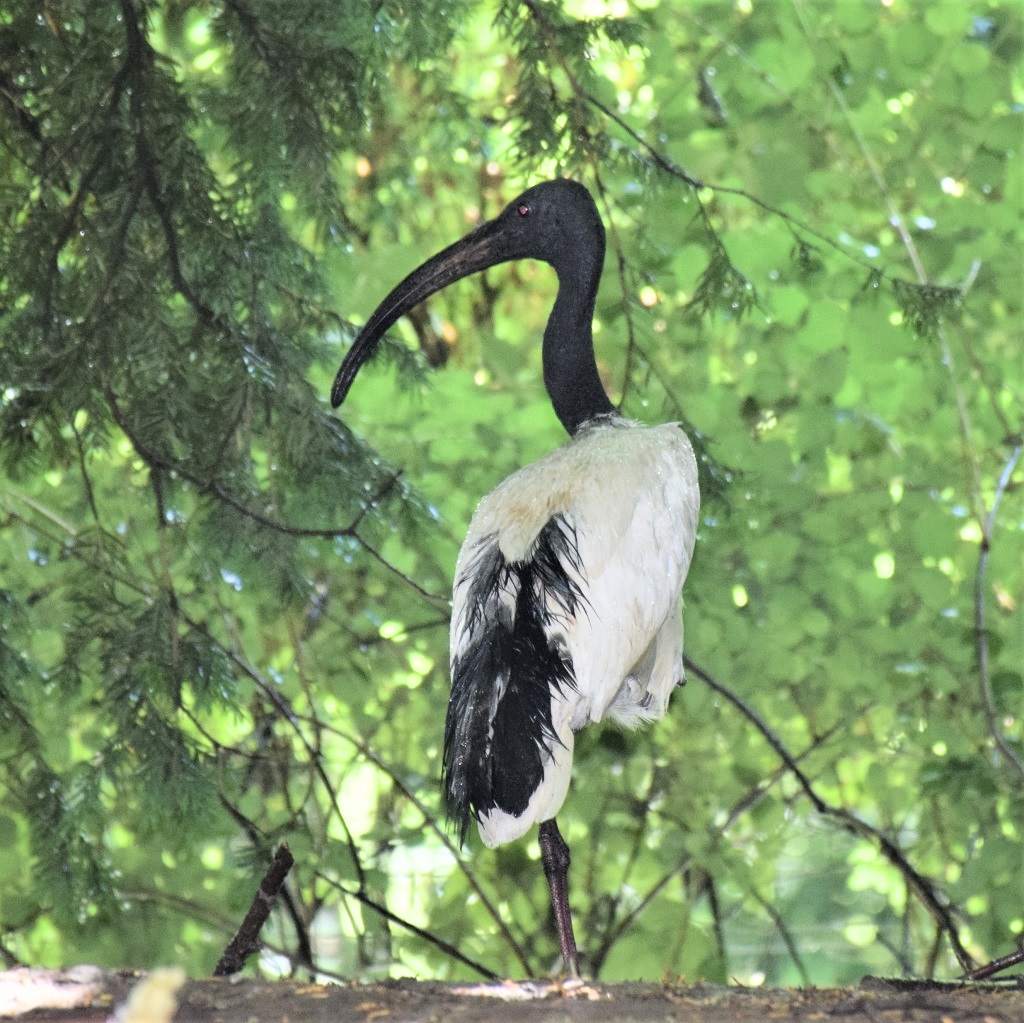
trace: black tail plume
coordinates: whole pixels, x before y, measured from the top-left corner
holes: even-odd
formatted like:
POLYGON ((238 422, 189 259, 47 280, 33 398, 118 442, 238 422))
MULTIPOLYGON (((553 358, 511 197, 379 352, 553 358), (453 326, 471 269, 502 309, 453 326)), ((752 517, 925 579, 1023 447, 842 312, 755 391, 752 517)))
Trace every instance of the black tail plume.
POLYGON ((527 561, 507 563, 493 534, 481 540, 463 575, 472 578, 465 613, 469 640, 452 664, 452 688, 446 721, 443 764, 446 809, 463 842, 471 819, 496 808, 515 816, 522 814, 541 782, 554 744, 560 742, 552 720, 552 704, 556 695, 576 688, 572 665, 562 645, 550 637, 552 623, 574 614, 583 601, 577 578, 566 569, 569 565, 577 574, 579 561, 572 529, 556 516, 541 531, 527 561))

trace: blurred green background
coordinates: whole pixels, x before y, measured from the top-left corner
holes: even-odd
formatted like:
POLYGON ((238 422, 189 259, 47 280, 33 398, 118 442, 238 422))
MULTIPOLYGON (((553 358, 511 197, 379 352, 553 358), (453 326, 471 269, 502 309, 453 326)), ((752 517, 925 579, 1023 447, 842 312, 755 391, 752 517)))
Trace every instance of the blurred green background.
POLYGON ((565 440, 540 383, 540 336, 555 289, 553 273, 536 263, 509 264, 444 291, 402 323, 336 415, 325 397, 356 325, 402 275, 539 179, 569 173, 592 188, 610 233, 594 330, 607 389, 636 419, 683 422, 701 455, 704 506, 697 551, 684 596, 689 678, 662 722, 632 734, 598 726, 579 735, 573 788, 559 822, 573 849, 572 897, 586 969, 604 980, 682 978, 759 984, 848 983, 867 973, 948 976, 1011 951, 1024 933, 1024 584, 1022 474, 1022 7, 1011 2, 593 0, 502 2, 363 0, 46 0, 0 8, 0 958, 8 964, 180 965, 208 974, 247 907, 275 844, 287 840, 297 860, 255 970, 332 977, 531 975, 551 970, 558 956, 535 839, 487 852, 474 834, 460 851, 441 818, 438 777, 446 696, 448 599, 455 554, 476 501, 510 471, 565 440))

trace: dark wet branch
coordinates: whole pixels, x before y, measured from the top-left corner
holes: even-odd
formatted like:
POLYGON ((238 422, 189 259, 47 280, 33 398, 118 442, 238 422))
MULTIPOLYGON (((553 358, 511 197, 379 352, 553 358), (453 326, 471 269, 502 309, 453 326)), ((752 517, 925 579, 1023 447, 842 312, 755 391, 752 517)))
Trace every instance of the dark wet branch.
POLYGON ((241 925, 215 966, 213 977, 229 976, 240 971, 250 956, 261 949, 259 934, 273 907, 294 861, 287 844, 282 843, 277 849, 241 925))
POLYGON ((976 969, 964 974, 963 979, 968 980, 984 980, 1013 966, 1024 964, 1024 946, 1014 952, 994 960, 976 969))

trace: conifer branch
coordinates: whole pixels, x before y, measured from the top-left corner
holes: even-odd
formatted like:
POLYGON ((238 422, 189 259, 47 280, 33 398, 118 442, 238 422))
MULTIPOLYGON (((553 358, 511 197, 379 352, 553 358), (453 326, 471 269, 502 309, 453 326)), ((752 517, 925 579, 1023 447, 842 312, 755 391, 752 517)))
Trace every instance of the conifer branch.
POLYGON ((81 433, 73 421, 71 427, 74 435, 78 460, 79 472, 82 479, 87 503, 94 522, 99 526, 101 522, 93 485, 86 462, 86 452, 81 433))
POLYGON ((137 174, 132 177, 131 188, 108 251, 107 262, 106 284, 99 296, 97 307, 102 308, 108 302, 127 254, 127 239, 129 230, 138 210, 139 203, 144 193, 142 176, 137 174))
POLYGON ((213 323, 218 319, 208 305, 202 301, 186 278, 181 263, 176 229, 169 208, 164 200, 158 172, 159 163, 147 132, 145 102, 146 76, 153 68, 153 52, 141 29, 138 12, 131 0, 120 0, 125 29, 126 47, 125 65, 129 76, 129 105, 136 156, 136 164, 148 199, 158 217, 164 236, 172 286, 195 311, 202 323, 213 323))
POLYGON ((275 53, 265 38, 259 22, 252 12, 238 0, 225 0, 225 7, 234 15, 242 29, 245 36, 254 51, 269 69, 276 71, 280 70, 280 64, 275 53))
POLYGON ((93 183, 110 158, 110 142, 113 122, 128 83, 128 65, 124 62, 114 77, 106 113, 106 126, 96 141, 93 159, 79 180, 50 250, 42 300, 41 333, 44 346, 50 343, 51 330, 56 319, 53 312, 54 293, 60 272, 60 257, 76 230, 84 203, 91 193, 93 183))
POLYGON ((103 392, 115 422, 150 469, 152 476, 167 472, 193 485, 202 493, 210 494, 222 503, 267 529, 289 536, 328 539, 351 538, 384 567, 425 599, 435 604, 447 604, 447 598, 432 593, 388 561, 358 531, 358 525, 373 506, 380 501, 395 484, 400 474, 390 478, 378 494, 355 515, 354 521, 342 527, 304 527, 285 523, 256 511, 234 496, 215 480, 202 478, 182 463, 165 456, 144 442, 132 428, 109 383, 104 381, 103 392))
POLYGON ((306 719, 297 713, 286 698, 240 653, 218 642, 201 623, 190 621, 190 625, 208 637, 257 687, 264 697, 281 717, 291 725, 293 732, 307 754, 311 768, 319 779, 329 797, 331 807, 336 814, 345 836, 348 849, 360 886, 365 886, 365 874, 357 843, 350 830, 342 810, 338 793, 323 767, 321 750, 307 738, 300 726, 304 721, 320 728, 320 722, 315 719, 306 719))

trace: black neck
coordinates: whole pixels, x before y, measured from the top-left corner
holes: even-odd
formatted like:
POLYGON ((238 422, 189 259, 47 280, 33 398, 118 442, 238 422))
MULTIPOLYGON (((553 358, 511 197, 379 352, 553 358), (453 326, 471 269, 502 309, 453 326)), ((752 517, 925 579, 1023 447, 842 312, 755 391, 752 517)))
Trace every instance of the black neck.
POLYGON ((588 421, 597 416, 617 412, 600 382, 593 349, 592 321, 600 270, 599 264, 588 267, 556 268, 559 276, 559 290, 544 333, 543 354, 544 381, 557 417, 572 436, 588 421))

